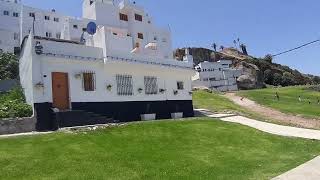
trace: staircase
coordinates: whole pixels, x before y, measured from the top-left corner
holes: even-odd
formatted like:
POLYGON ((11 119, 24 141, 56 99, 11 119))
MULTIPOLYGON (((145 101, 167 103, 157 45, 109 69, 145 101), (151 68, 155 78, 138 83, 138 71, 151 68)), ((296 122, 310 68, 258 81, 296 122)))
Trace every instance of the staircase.
POLYGON ((59 128, 68 127, 81 126, 90 125, 101 124, 113 123, 117 122, 115 121, 111 118, 106 117, 92 112, 90 112, 79 110, 70 110, 72 111, 56 112, 54 113, 55 119, 59 126, 59 128))

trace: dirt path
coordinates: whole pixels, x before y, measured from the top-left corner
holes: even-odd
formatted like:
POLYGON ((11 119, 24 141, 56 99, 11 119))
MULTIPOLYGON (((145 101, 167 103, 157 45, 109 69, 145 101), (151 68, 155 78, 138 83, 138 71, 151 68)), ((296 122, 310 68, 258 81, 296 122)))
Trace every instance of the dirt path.
POLYGON ((320 120, 314 119, 310 119, 292 115, 286 114, 274 109, 266 107, 263 106, 258 104, 251 100, 237 96, 235 93, 228 93, 224 96, 231 100, 236 104, 241 106, 253 112, 260 114, 260 115, 281 123, 294 125, 295 126, 299 127, 316 129, 320 129, 320 120))

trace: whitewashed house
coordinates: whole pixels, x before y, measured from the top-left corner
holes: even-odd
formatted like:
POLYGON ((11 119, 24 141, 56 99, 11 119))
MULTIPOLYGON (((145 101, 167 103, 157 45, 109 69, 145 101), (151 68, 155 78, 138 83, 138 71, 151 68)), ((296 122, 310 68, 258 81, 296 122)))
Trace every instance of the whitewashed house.
POLYGON ((224 92, 227 91, 237 91, 238 89, 237 82, 237 78, 242 74, 241 70, 236 69, 232 67, 232 61, 230 60, 221 60, 217 62, 210 62, 206 61, 199 64, 195 67, 196 71, 197 71, 196 75, 192 77, 193 83, 192 81, 192 86, 195 87, 204 87, 224 92))
MULTIPOLYGON (((52 36, 48 37, 36 35, 31 30, 29 36, 23 37, 20 62, 20 75, 21 83, 25 93, 27 102, 33 106, 38 121, 37 126, 38 130, 50 130, 60 127, 106 123, 110 120, 131 121, 156 118, 161 119, 193 116, 193 111, 191 87, 191 78, 194 74, 193 63, 193 57, 187 54, 183 61, 173 60, 170 31, 156 27, 150 16, 146 14, 143 8, 126 0, 118 4, 114 4, 112 0, 85 0, 83 4, 84 20, 69 19, 61 32, 61 37, 52 36), (79 42, 82 32, 77 29, 84 28, 89 20, 98 24, 96 33, 92 35, 84 34, 85 41, 79 42), (74 35, 79 35, 78 40, 74 35)), ((64 18, 59 16, 60 21, 64 18)))

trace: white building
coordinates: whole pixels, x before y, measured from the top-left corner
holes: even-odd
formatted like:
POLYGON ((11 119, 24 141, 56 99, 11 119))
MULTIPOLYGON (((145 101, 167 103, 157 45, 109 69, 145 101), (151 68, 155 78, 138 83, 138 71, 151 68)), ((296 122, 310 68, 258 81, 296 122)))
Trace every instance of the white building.
MULTIPOLYGON (((22 39, 22 45, 20 63, 20 79, 25 92, 27 102, 33 106, 38 122, 37 126, 38 130, 45 130, 54 129, 58 127, 101 123, 105 123, 109 117, 121 121, 138 120, 154 116, 158 119, 170 118, 175 116, 192 117, 193 113, 191 85, 191 78, 194 74, 193 65, 193 59, 191 55, 187 55, 182 62, 172 58, 171 39, 169 31, 157 28, 150 17, 145 13, 143 9, 135 4, 125 0, 119 4, 113 4, 112 0, 85 0, 83 4, 84 19, 80 20, 59 15, 54 12, 42 13, 41 15, 50 16, 50 23, 54 23, 53 18, 59 18, 58 24, 64 22, 61 26, 54 28, 48 28, 49 24, 43 26, 35 25, 40 29, 22 39), (86 44, 79 43, 82 30, 90 20, 98 24, 96 33, 92 36, 85 33, 86 44), (61 32, 61 36, 57 38, 53 34, 61 32), (45 36, 47 31, 51 31, 51 36, 45 36)), ((29 11, 22 14, 29 14, 29 11)))
POLYGON ((118 4, 114 4, 114 1, 110 0, 83 0, 83 17, 81 18, 72 17, 60 14, 53 9, 49 11, 38 9, 23 5, 20 0, 0 0, 0 50, 7 52, 19 52, 21 42, 23 38, 31 32, 36 36, 77 41, 79 41, 82 34, 86 29, 88 22, 92 21, 99 25, 110 27, 110 32, 124 36, 132 37, 131 44, 134 46, 138 45, 144 47, 150 43, 153 42, 157 43, 157 51, 152 52, 157 56, 167 58, 171 58, 172 54, 171 39, 171 34, 168 29, 165 29, 154 26, 152 18, 145 12, 143 8, 134 3, 129 2, 129 0, 125 0, 118 4))
POLYGON ((237 82, 237 78, 242 74, 241 70, 233 69, 232 66, 232 61, 230 60, 220 60, 222 61, 214 62, 210 62, 206 61, 201 63, 195 67, 197 74, 191 79, 193 79, 192 86, 195 87, 204 87, 212 89, 215 89, 219 91, 234 91, 238 90, 237 82))

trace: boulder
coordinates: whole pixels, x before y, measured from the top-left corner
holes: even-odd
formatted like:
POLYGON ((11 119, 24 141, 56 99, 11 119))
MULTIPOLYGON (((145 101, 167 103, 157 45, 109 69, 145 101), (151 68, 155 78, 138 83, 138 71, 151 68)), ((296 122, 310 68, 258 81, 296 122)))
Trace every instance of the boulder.
POLYGON ((245 62, 246 61, 242 61, 237 64, 237 68, 241 70, 242 71, 242 75, 238 77, 237 82, 238 86, 240 90, 245 90, 263 88, 267 86, 264 83, 264 76, 263 74, 257 66, 253 64, 245 62))

